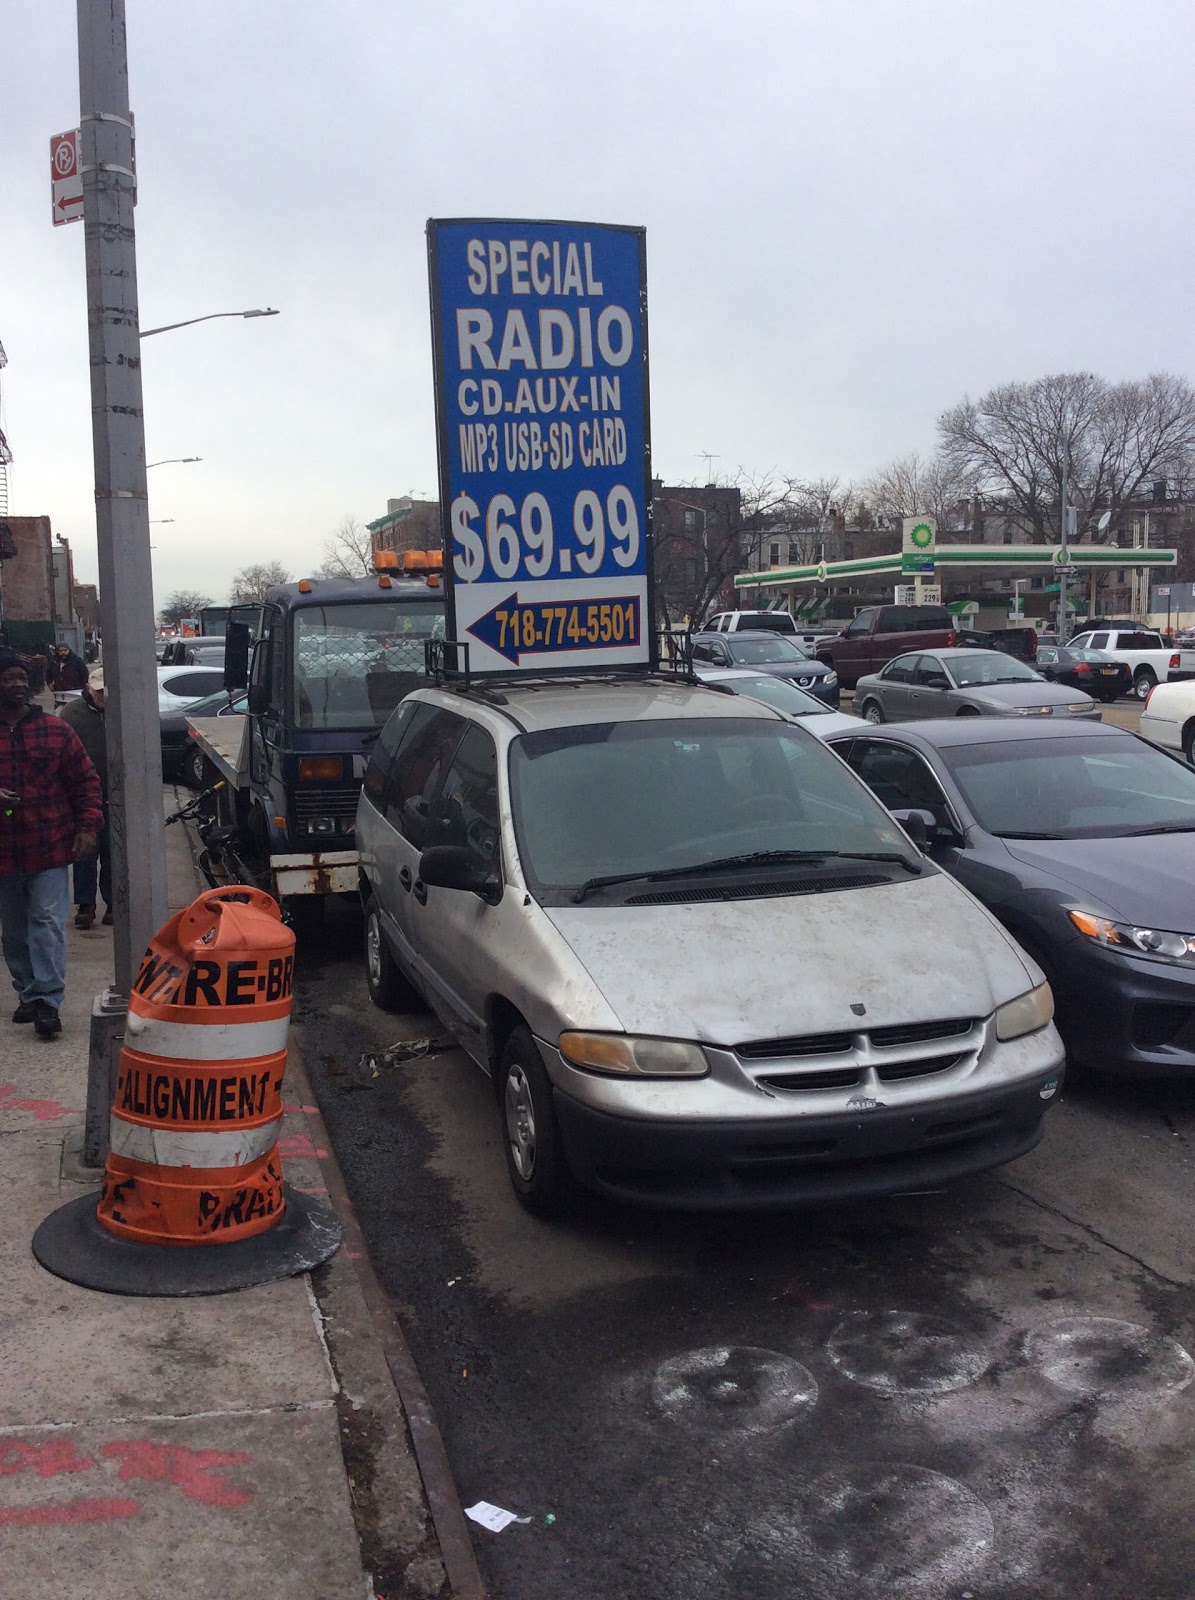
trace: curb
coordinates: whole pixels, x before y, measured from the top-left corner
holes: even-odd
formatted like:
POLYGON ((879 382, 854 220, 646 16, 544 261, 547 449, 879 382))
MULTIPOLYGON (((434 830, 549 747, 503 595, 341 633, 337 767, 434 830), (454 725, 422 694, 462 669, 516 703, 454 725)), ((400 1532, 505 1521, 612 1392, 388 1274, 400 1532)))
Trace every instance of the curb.
POLYGON ((428 1396, 396 1314, 371 1264, 367 1242, 358 1222, 325 1123, 316 1101, 292 1027, 287 1062, 306 1109, 329 1202, 344 1227, 343 1249, 352 1262, 365 1307, 404 1414, 449 1587, 454 1600, 486 1600, 486 1593, 448 1457, 428 1396))

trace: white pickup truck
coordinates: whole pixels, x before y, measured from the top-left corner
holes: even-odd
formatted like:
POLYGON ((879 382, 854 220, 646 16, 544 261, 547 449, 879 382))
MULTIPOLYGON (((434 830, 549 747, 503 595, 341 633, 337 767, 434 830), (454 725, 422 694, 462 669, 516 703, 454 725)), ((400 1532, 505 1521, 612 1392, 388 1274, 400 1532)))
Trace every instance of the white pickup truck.
POLYGON ((1128 665, 1132 673, 1133 693, 1143 702, 1157 684, 1180 682, 1195 679, 1195 649, 1180 649, 1166 645, 1161 634, 1153 630, 1137 629, 1096 628, 1079 634, 1068 640, 1068 648, 1101 651, 1128 665))

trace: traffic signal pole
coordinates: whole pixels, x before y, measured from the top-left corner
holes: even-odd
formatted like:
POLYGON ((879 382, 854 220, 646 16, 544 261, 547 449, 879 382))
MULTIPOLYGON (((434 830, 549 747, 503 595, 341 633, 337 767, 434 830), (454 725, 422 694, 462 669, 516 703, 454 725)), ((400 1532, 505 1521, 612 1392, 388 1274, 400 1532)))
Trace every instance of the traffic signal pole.
POLYGON ((104 1160, 118 1040, 131 987, 143 950, 168 913, 156 660, 145 455, 134 228, 134 188, 124 0, 77 0, 80 95, 80 163, 82 172, 97 533, 105 685, 114 933, 114 982, 93 1007, 84 1164, 95 1166, 104 1160))

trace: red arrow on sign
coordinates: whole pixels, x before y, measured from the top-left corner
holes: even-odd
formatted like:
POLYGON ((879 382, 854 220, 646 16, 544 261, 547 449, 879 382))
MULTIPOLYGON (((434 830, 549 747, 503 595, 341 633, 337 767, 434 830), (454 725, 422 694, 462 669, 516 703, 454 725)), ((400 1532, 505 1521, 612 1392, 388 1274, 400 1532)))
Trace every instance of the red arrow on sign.
POLYGON ((57 203, 58 209, 64 210, 71 206, 78 205, 82 205, 84 196, 82 194, 75 196, 61 198, 57 203))

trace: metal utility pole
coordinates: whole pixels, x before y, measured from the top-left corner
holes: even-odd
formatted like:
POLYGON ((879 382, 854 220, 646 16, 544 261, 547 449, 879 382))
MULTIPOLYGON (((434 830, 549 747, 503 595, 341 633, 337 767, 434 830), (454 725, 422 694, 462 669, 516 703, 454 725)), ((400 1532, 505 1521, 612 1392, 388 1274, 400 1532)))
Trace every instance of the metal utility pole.
POLYGON ((103 1159, 114 1079, 115 1049, 134 976, 149 938, 167 917, 167 894, 156 661, 151 645, 154 622, 145 458, 134 229, 134 188, 124 0, 77 0, 80 89, 80 157, 83 191, 97 532, 105 678, 114 928, 114 984, 94 1003, 84 1160, 94 1166, 103 1159))
POLYGON ((1062 548, 1059 552, 1059 568, 1057 568, 1057 642, 1063 646, 1067 640, 1067 606, 1069 602, 1067 595, 1067 581, 1070 575, 1066 564, 1070 562, 1070 551, 1067 545, 1067 525, 1070 521, 1070 510, 1067 504, 1067 496, 1070 492, 1070 486, 1067 480, 1067 469, 1062 468, 1062 548))

